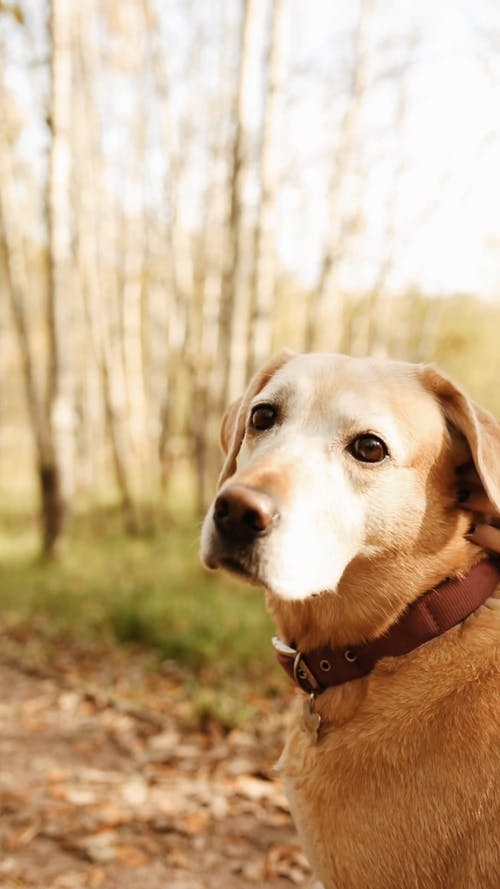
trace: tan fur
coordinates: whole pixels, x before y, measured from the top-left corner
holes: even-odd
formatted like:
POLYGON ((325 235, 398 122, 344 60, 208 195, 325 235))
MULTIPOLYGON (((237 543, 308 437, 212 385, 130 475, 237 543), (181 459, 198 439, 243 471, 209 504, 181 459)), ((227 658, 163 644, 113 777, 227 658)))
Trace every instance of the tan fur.
MULTIPOLYGON (((435 368, 341 357, 287 356, 255 379, 233 423, 222 487, 237 481, 270 493, 282 508, 283 528, 260 551, 252 572, 269 587, 265 598, 283 639, 306 651, 321 644, 354 644, 382 633, 410 602, 446 577, 464 574, 484 553, 465 538, 470 518, 456 504, 456 468, 472 458, 491 501, 500 504, 500 429, 497 422, 435 368), (343 534, 342 515, 355 532, 357 514, 363 525, 353 556, 349 550, 336 588, 318 592, 304 588, 304 596, 273 589, 273 568, 278 570, 287 532, 296 533, 295 509, 313 499, 319 515, 315 536, 343 534), (374 403, 394 445, 396 469, 358 467, 344 455, 353 413, 370 413, 374 403), (246 415, 257 393, 272 398, 279 388, 286 396, 282 428, 255 441, 245 433, 246 415), (294 413, 294 387, 304 390, 299 414, 294 413), (333 509, 322 512, 328 495, 335 501, 333 509), (310 417, 302 423, 302 414, 313 398, 310 417), (315 478, 325 470, 331 481, 315 478)), ((318 878, 330 889, 500 889, 500 592, 461 625, 404 657, 383 659, 368 677, 324 692, 315 704, 323 719, 317 745, 301 726, 302 694, 298 696, 280 766, 297 827, 318 878)), ((204 533, 204 551, 214 549, 209 512, 204 533)))

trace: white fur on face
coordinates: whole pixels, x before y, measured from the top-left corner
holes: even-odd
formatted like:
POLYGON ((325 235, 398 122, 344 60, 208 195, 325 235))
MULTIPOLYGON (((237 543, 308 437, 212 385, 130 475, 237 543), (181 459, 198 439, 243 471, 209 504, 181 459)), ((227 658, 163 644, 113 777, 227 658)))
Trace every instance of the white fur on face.
MULTIPOLYGON (((261 489, 275 497, 280 510, 280 521, 268 536, 257 540, 247 552, 238 552, 239 561, 253 579, 284 599, 301 599, 326 590, 334 592, 348 564, 357 556, 370 556, 388 549, 395 538, 402 547, 417 536, 426 510, 425 473, 414 465, 420 446, 434 442, 437 454, 445 428, 438 406, 417 383, 410 365, 366 359, 351 359, 344 356, 306 355, 294 358, 278 371, 253 401, 279 404, 281 418, 275 427, 263 433, 247 432, 238 456, 236 473, 226 484, 236 481, 261 489), (347 450, 354 437, 369 433, 379 436, 386 443, 390 456, 381 464, 360 464, 347 450)), ((202 557, 211 568, 219 565, 220 544, 209 510, 202 531, 202 557)))
MULTIPOLYGON (((360 497, 352 496, 345 479, 338 466, 332 465, 325 458, 324 469, 318 477, 324 484, 314 484, 308 472, 309 483, 298 485, 291 495, 290 503, 283 509, 280 523, 262 546, 260 573, 262 581, 267 588, 286 599, 302 599, 307 596, 327 590, 335 590, 346 566, 361 548, 365 520, 363 503, 360 497), (324 496, 325 489, 334 492, 331 500, 324 496), (344 504, 342 511, 335 507, 335 502, 344 504)), ((310 452, 304 455, 304 460, 311 460, 310 452)), ((316 467, 322 461, 315 459, 316 467)))

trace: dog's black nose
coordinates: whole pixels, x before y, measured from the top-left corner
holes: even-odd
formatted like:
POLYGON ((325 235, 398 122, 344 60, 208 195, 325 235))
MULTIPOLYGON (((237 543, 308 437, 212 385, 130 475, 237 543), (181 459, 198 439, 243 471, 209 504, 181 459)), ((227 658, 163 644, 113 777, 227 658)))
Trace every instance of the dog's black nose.
POLYGON ((272 497, 261 491, 239 484, 233 484, 227 488, 217 498, 214 505, 214 521, 220 535, 230 542, 242 544, 251 543, 255 538, 265 536, 278 521, 279 517, 278 507, 272 497))

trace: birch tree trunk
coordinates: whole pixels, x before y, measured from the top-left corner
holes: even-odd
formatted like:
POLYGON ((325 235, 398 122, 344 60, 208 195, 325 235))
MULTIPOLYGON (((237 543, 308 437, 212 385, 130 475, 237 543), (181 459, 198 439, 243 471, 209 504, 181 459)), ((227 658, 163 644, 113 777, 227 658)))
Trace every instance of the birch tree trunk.
POLYGON ((2 241, 5 251, 5 271, 8 296, 21 358, 21 364, 28 411, 37 459, 37 470, 41 480, 43 467, 48 463, 50 452, 49 431, 43 407, 41 394, 37 385, 32 346, 30 339, 26 305, 30 287, 26 258, 23 231, 16 203, 14 186, 15 178, 12 163, 13 150, 8 140, 9 128, 5 113, 5 97, 2 88, 0 94, 0 225, 3 235, 2 241))
POLYGON ((369 78, 369 58, 370 36, 376 0, 362 0, 356 37, 353 70, 348 106, 342 120, 338 147, 328 192, 329 216, 327 239, 316 285, 308 301, 304 339, 305 351, 326 347, 331 350, 337 349, 341 340, 344 320, 343 299, 337 287, 338 266, 346 250, 346 243, 351 221, 344 211, 344 190, 347 178, 351 171, 353 159, 356 151, 358 123, 369 78))
MULTIPOLYGON (((30 284, 23 233, 15 198, 15 178, 12 163, 13 148, 8 141, 8 122, 5 116, 5 95, 2 87, 0 94, 0 109, 2 113, 0 124, 0 214, 6 249, 6 260, 5 264, 8 292, 20 353, 28 409, 35 448, 40 495, 40 510, 43 554, 48 557, 55 555, 60 547, 71 497, 74 468, 74 428, 73 401, 67 406, 65 396, 72 393, 69 373, 63 376, 66 369, 60 347, 61 321, 54 293, 56 286, 61 297, 69 302, 70 296, 62 268, 60 278, 53 265, 49 279, 52 288, 47 300, 47 324, 49 359, 46 391, 43 396, 37 384, 37 376, 30 337, 27 304, 30 292, 30 284)), ((66 259, 66 234, 56 230, 56 217, 60 209, 55 182, 59 174, 51 151, 49 181, 54 187, 48 187, 47 216, 51 223, 49 230, 49 247, 53 246, 60 261, 66 259)), ((57 102, 52 102, 51 127, 58 113, 57 102)), ((55 78, 60 75, 60 69, 54 59, 55 78)), ((67 61, 62 67, 63 73, 67 73, 67 61)))
POLYGON ((238 391, 238 381, 234 379, 233 371, 236 360, 244 372, 246 363, 244 355, 236 353, 245 345, 235 335, 235 327, 238 323, 237 312, 242 309, 239 297, 239 277, 241 257, 243 212, 243 185, 246 143, 245 122, 245 107, 250 56, 250 34, 255 14, 255 0, 242 0, 239 45, 239 61, 236 87, 234 94, 232 117, 234 124, 233 136, 230 148, 226 258, 222 274, 218 340, 219 344, 219 356, 218 360, 219 376, 217 389, 219 405, 221 410, 238 391))
POLYGON ((97 65, 96 51, 88 26, 88 4, 85 10, 80 10, 74 21, 74 40, 75 54, 79 67, 79 87, 74 102, 74 153, 77 177, 77 198, 75 202, 76 249, 79 278, 79 289, 82 296, 84 316, 92 356, 97 372, 106 428, 108 433, 112 464, 126 529, 132 533, 137 532, 139 525, 138 510, 132 491, 128 457, 129 447, 123 399, 117 391, 117 386, 123 388, 122 378, 116 379, 118 350, 112 348, 109 325, 109 296, 106 290, 106 277, 98 255, 106 241, 105 227, 108 220, 103 204, 104 182, 100 127, 96 112, 96 105, 93 88, 97 65))
MULTIPOLYGON (((227 75, 228 41, 224 41, 224 50, 218 59, 218 75, 219 99, 207 111, 211 136, 207 148, 207 162, 202 207, 201 235, 196 256, 196 290, 199 297, 200 314, 196 356, 193 369, 190 429, 196 478, 196 501, 199 514, 203 514, 211 497, 220 466, 219 428, 220 420, 219 310, 221 297, 221 286, 225 257, 225 245, 223 235, 227 221, 226 202, 226 159, 227 143, 225 128, 228 111, 225 86, 227 75)), ((220 23, 221 33, 225 32, 223 19, 220 23)))
POLYGON ((163 45, 161 39, 161 26, 153 3, 149 0, 142 0, 142 7, 148 38, 151 71, 160 110, 162 146, 169 163, 163 185, 164 205, 169 214, 163 251, 166 258, 165 288, 166 292, 165 357, 163 372, 163 381, 159 411, 159 426, 158 449, 162 484, 166 485, 172 460, 170 441, 173 435, 174 417, 174 406, 179 379, 180 369, 186 364, 189 332, 188 328, 189 307, 194 295, 194 275, 193 260, 188 231, 183 224, 181 209, 181 194, 185 161, 185 146, 180 145, 178 127, 172 107, 172 98, 163 45))
POLYGON ((69 138, 71 107, 71 5, 64 0, 51 0, 49 26, 51 47, 49 124, 51 135, 47 189, 47 225, 49 248, 49 264, 47 306, 48 359, 47 397, 47 413, 50 430, 50 459, 41 469, 42 504, 44 527, 44 550, 50 555, 58 546, 66 524, 74 491, 75 424, 74 379, 72 332, 72 310, 73 284, 71 272, 72 256, 72 227, 69 180, 71 160, 69 138))
MULTIPOLYGON (((411 65, 407 65, 398 75, 399 85, 394 124, 395 148, 394 168, 391 186, 385 210, 386 219, 384 243, 379 268, 363 308, 362 317, 357 318, 356 331, 353 330, 353 354, 370 354, 386 358, 404 338, 401 320, 401 299, 395 306, 395 299, 385 291, 395 263, 397 251, 398 221, 398 201, 406 165, 405 144, 405 131, 408 108, 408 77, 411 65)), ((412 54, 418 41, 414 34, 409 49, 412 54)))
POLYGON ((221 292, 221 272, 223 265, 223 244, 220 233, 224 231, 224 207, 223 146, 216 142, 210 154, 211 173, 208 178, 204 199, 203 235, 197 263, 199 272, 197 283, 200 297, 200 322, 197 363, 193 375, 191 428, 194 462, 196 474, 196 490, 197 508, 200 515, 204 512, 208 504, 220 466, 220 454, 218 438, 220 411, 219 394, 217 388, 220 378, 218 347, 219 326, 218 322, 221 292))
POLYGON ((283 0, 272 0, 272 11, 267 63, 267 87, 264 107, 260 156, 260 199, 258 216, 255 228, 253 264, 250 287, 250 313, 248 331, 247 364, 247 379, 270 354, 272 341, 272 326, 276 279, 276 233, 274 229, 276 198, 278 186, 273 149, 275 142, 279 93, 282 71, 283 0))
MULTIPOLYGON (((137 211, 128 213, 123 220, 122 230, 123 236, 118 254, 120 264, 124 270, 122 286, 118 295, 121 305, 121 350, 123 363, 124 391, 128 429, 134 468, 134 477, 142 491, 147 489, 147 479, 151 465, 148 452, 148 417, 143 355, 143 319, 142 314, 143 304, 145 237, 144 207, 137 211)), ((136 159, 137 167, 134 173, 139 173, 142 148, 140 144, 136 148, 136 159)), ((141 142, 141 136, 136 132, 136 138, 141 142)))

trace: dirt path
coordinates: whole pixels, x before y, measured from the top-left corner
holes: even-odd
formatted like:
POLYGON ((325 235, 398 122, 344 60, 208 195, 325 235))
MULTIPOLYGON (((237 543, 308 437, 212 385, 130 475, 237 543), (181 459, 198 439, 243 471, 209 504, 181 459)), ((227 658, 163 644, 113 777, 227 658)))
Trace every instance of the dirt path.
POLYGON ((269 886, 278 889, 309 885, 310 876, 293 830, 282 789, 270 770, 280 750, 282 728, 280 715, 271 712, 248 732, 234 731, 225 736, 213 728, 206 731, 181 730, 184 690, 175 677, 143 677, 142 670, 111 661, 76 666, 72 660, 41 669, 30 667, 18 654, 0 659, 0 889, 31 887, 43 889, 229 889, 269 886), (127 688, 121 689, 119 676, 127 672, 127 688))

